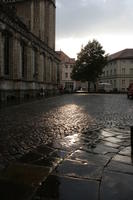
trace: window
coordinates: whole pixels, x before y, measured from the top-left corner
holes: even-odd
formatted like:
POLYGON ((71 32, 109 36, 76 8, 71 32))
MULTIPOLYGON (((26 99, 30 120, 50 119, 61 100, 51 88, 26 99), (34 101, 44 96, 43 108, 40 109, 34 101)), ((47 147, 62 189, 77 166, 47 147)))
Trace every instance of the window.
POLYGON ((114 80, 114 88, 116 88, 116 80, 114 80))
POLYGON ((122 80, 122 85, 125 85, 125 80, 122 80))
POLYGON ((69 89, 73 90, 74 86, 74 83, 72 82, 66 82, 65 84, 65 88, 68 89, 69 89))
POLYGON ((21 67, 22 73, 22 77, 23 79, 26 75, 27 63, 27 53, 26 55, 27 51, 26 53, 26 47, 24 42, 22 40, 21 45, 21 67))
POLYGON ((4 46, 4 73, 5 75, 9 75, 10 69, 10 38, 8 33, 5 33, 4 46))
POLYGON ((114 69, 114 75, 116 75, 116 69, 114 69))
POLYGON ((125 74, 125 68, 122 68, 122 74, 125 74))
POLYGON ((130 68, 130 74, 133 74, 133 68, 130 68))
POLYGON ((38 62, 37 58, 38 59, 37 51, 35 48, 33 51, 33 77, 36 78, 37 78, 38 72, 38 67, 37 64, 38 66, 37 60, 38 62))
POLYGON ((112 75, 112 70, 110 70, 110 75, 112 75))
POLYGON ((106 72, 107 74, 108 77, 108 71, 106 72))
POLYGON ((65 68, 68 69, 68 65, 65 65, 65 68))
POLYGON ((65 78, 68 78, 68 73, 65 73, 65 78))

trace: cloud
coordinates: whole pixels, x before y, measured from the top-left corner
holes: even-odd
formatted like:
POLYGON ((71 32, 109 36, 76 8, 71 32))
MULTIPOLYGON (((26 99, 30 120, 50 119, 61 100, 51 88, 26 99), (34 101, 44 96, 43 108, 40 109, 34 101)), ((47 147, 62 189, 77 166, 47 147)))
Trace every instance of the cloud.
POLYGON ((120 32, 126 33, 129 31, 133 31, 132 20, 133 22, 133 11, 132 13, 133 1, 131 0, 67 0, 69 1, 63 0, 57 0, 57 38, 63 37, 65 38, 66 36, 71 37, 79 37, 84 36, 88 34, 99 33, 122 33, 120 32))

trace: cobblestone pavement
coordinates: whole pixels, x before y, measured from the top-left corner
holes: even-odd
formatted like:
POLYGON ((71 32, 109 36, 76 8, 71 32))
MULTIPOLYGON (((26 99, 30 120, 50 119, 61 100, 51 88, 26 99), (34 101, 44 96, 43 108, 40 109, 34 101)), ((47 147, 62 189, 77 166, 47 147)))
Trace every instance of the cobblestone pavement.
POLYGON ((30 199, 36 200, 51 199, 62 199, 66 200, 77 199, 118 199, 132 199, 133 191, 131 185, 133 184, 132 177, 133 172, 132 161, 130 154, 130 144, 129 129, 133 122, 133 101, 126 98, 126 95, 75 94, 73 95, 66 95, 15 106, 1 109, 0 114, 0 159, 1 169, 7 166, 0 175, 0 192, 2 200, 13 199, 21 199, 25 200, 30 199), (125 180, 127 180, 131 183, 128 186, 125 180), (123 187, 128 193, 128 198, 126 198, 127 192, 124 192, 123 187), (42 183, 42 187, 38 186, 42 183), (8 194, 6 192, 8 187, 8 194))

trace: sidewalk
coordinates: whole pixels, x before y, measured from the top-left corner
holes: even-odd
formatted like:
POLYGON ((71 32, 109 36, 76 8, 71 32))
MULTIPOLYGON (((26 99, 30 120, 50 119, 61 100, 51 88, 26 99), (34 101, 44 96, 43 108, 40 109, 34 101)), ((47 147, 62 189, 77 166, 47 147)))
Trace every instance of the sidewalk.
POLYGON ((130 135, 128 131, 114 129, 112 130, 106 129, 104 130, 93 130, 92 132, 80 135, 76 134, 64 138, 59 141, 55 141, 55 143, 40 146, 27 154, 17 161, 18 162, 13 163, 1 172, 0 179, 0 199, 3 200, 72 200, 124 200, 133 200, 133 169, 132 160, 130 154, 130 135), (90 138, 92 139, 94 136, 94 143, 90 142, 90 138))

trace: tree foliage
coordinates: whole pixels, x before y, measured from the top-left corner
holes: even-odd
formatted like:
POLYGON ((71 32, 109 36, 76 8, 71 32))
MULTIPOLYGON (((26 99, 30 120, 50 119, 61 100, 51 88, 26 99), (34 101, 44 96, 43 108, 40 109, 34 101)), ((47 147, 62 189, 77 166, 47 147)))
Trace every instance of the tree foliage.
POLYGON ((92 43, 90 40, 88 43, 84 48, 83 47, 77 57, 76 63, 73 69, 72 74, 72 79, 77 80, 86 81, 95 83, 98 78, 102 73, 102 71, 105 66, 107 62, 107 55, 105 55, 105 51, 104 51, 102 46, 101 45, 97 40, 93 40, 92 43))

